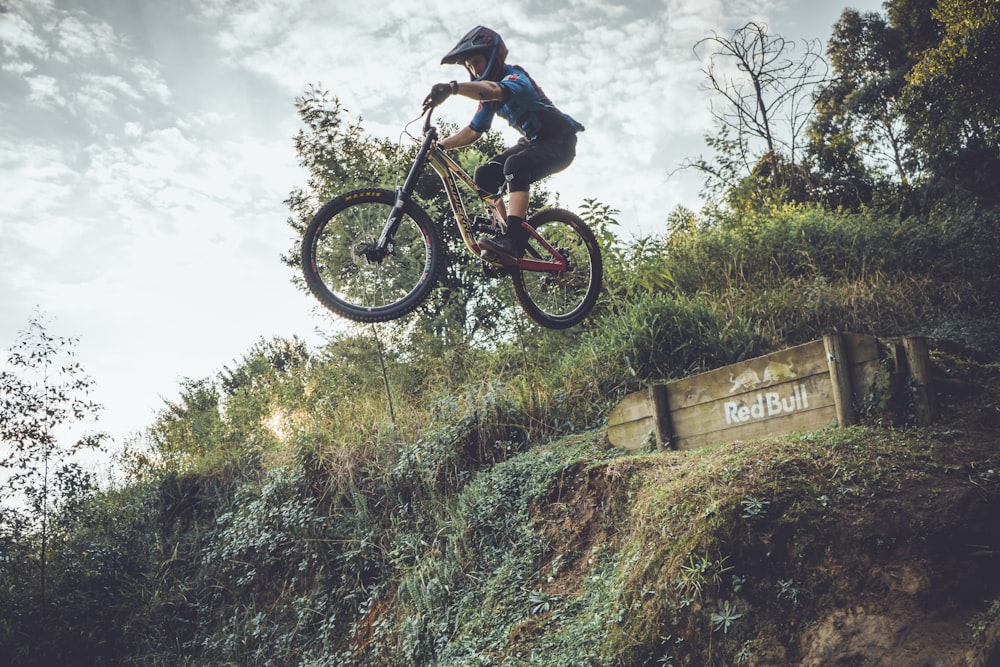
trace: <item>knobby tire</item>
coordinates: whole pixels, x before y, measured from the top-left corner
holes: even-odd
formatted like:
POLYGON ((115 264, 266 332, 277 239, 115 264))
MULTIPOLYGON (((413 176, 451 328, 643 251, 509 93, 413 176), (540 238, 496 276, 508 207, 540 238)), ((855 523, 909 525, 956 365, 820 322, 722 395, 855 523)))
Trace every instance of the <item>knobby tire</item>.
POLYGON ((301 256, 303 273, 310 291, 331 311, 353 321, 368 323, 393 320, 412 312, 427 298, 437 281, 443 261, 443 246, 439 231, 424 211, 410 199, 405 202, 401 222, 395 235, 393 251, 373 261, 367 251, 375 246, 396 199, 396 192, 378 188, 366 188, 343 194, 330 201, 315 214, 302 239, 301 256))
MULTIPOLYGON (((527 223, 540 232, 549 243, 567 255, 569 266, 568 271, 558 272, 531 271, 518 269, 512 273, 513 286, 518 301, 528 316, 546 328, 563 329, 574 326, 586 318, 596 303, 601 288, 603 267, 599 246, 592 231, 577 215, 561 209, 546 209, 531 217, 527 223)), ((546 258, 548 254, 533 237, 529 243, 528 256, 546 258)))

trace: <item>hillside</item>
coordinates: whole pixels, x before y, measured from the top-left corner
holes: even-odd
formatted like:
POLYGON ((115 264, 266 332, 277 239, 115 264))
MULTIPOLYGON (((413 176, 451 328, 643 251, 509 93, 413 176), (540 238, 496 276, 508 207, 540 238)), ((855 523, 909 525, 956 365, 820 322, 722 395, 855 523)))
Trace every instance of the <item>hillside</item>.
MULTIPOLYGON (((563 332, 526 328, 515 319, 502 328, 466 331, 448 316, 424 312, 397 324, 334 335, 315 351, 298 340, 262 341, 215 377, 184 381, 179 401, 165 405, 145 437, 116 461, 120 483, 102 489, 73 467, 60 469, 34 514, 5 510, 0 539, 0 663, 20 666, 181 665, 408 667, 620 666, 998 665, 1000 660, 1000 522, 997 435, 1000 425, 1000 338, 997 210, 907 220, 877 212, 833 214, 813 206, 786 205, 699 223, 664 237, 617 244, 597 215, 607 278, 602 298, 586 324, 563 332), (933 425, 916 429, 907 392, 885 412, 863 397, 861 425, 690 450, 627 454, 608 445, 606 418, 623 395, 664 379, 686 378, 818 338, 833 327, 879 337, 923 335, 933 342, 930 359, 941 393, 933 425)), ((508 280, 491 284, 504 304, 508 280)))
MULTIPOLYGON (((495 443, 494 462, 463 470, 460 457, 487 457, 481 422, 455 421, 437 435, 401 446, 391 466, 350 468, 344 460, 302 458, 238 485, 220 468, 165 477, 154 486, 150 516, 160 546, 141 578, 146 591, 122 593, 115 601, 121 611, 136 610, 126 624, 133 664, 350 665, 491 665, 855 666, 1000 665, 1000 366, 986 356, 938 343, 931 352, 938 384, 938 418, 930 428, 893 427, 871 417, 865 425, 699 449, 626 455, 610 446, 601 427, 541 441, 495 443)), ((145 515, 130 529, 119 512, 114 518, 118 541, 147 525, 145 515)))
POLYGON ((462 495, 475 500, 460 520, 448 524, 441 543, 422 552, 412 570, 390 587, 351 638, 362 664, 393 664, 391 644, 412 642, 410 656, 437 656, 426 664, 541 665, 617 664, 634 665, 1000 665, 1000 450, 1000 398, 995 367, 987 373, 951 359, 939 422, 929 428, 856 427, 692 451, 605 458, 607 444, 599 430, 531 449, 478 475, 462 495))
MULTIPOLYGON (((146 435, 116 461, 119 482, 104 489, 70 466, 47 478, 38 464, 31 513, 0 506, 0 664, 47 667, 84 665, 311 667, 619 666, 998 665, 1000 610, 997 433, 1000 428, 1000 275, 993 251, 1000 242, 1000 210, 972 208, 905 218, 878 211, 832 213, 814 205, 766 204, 761 209, 678 218, 673 233, 626 243, 614 239, 612 210, 591 204, 587 218, 601 240, 606 282, 596 309, 581 326, 559 332, 524 326, 505 281, 486 282, 478 307, 465 290, 439 289, 425 311, 397 323, 334 334, 316 350, 297 340, 262 341, 214 377, 183 381, 179 400, 164 406, 146 435), (608 445, 606 419, 623 396, 656 381, 686 378, 816 339, 833 328, 881 338, 918 335, 933 341, 930 359, 940 389, 938 418, 930 427, 914 428, 914 405, 905 390, 889 411, 865 394, 856 408, 863 425, 691 450, 626 454, 608 445), (475 314, 500 302, 492 328, 475 314)), ((22 413, 8 408, 0 417, 15 425, 22 413)))

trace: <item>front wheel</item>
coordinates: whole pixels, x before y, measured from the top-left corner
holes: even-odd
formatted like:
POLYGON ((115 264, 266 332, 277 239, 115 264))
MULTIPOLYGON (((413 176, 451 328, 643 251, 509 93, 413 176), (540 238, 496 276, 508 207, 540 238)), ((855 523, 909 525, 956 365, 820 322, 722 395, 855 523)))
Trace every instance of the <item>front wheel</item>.
MULTIPOLYGON (((553 272, 516 269, 512 275, 514 291, 520 304, 529 317, 546 328, 563 329, 577 325, 591 312, 598 298, 602 282, 602 262, 599 247, 592 231, 579 217, 568 211, 553 208, 541 211, 526 221, 567 260, 568 266, 565 271, 553 272)), ((546 259, 551 254, 532 236, 525 257, 546 259)))
POLYGON ((427 297, 434 286, 443 260, 440 234, 425 212, 412 201, 405 201, 397 230, 384 249, 377 245, 396 200, 396 192, 383 189, 369 188, 346 193, 330 201, 314 217, 302 238, 301 257, 304 276, 311 291, 330 310, 346 318, 360 322, 383 322, 401 317, 417 308, 427 297))

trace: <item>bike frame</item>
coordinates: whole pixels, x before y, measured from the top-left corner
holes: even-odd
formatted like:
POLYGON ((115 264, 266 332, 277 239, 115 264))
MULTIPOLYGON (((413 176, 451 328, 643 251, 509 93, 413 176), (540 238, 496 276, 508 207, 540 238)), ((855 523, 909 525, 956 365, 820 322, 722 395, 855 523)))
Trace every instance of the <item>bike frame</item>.
MULTIPOLYGON (((498 214, 490 201, 498 196, 481 189, 461 166, 437 145, 438 131, 431 123, 432 107, 427 112, 423 128, 424 138, 413 164, 402 187, 397 189, 397 200, 390 214, 378 243, 380 249, 391 248, 392 238, 399 223, 405 202, 410 200, 418 178, 428 163, 442 181, 461 236, 470 252, 477 258, 481 257, 480 246, 473 237, 472 224, 458 186, 459 182, 463 183, 483 201, 484 207, 494 221, 498 221, 498 214)), ((524 225, 527 231, 545 250, 550 257, 544 258, 529 246, 526 251, 531 257, 505 261, 503 265, 531 271, 552 272, 567 271, 568 261, 543 237, 529 225, 524 225)))

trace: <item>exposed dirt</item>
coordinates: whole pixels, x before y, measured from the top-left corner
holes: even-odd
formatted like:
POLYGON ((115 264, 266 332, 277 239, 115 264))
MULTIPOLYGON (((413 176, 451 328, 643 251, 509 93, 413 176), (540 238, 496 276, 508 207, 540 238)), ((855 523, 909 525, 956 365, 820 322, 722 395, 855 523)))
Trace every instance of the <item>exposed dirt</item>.
POLYGON ((583 579, 592 565, 595 552, 611 538, 606 516, 616 504, 606 467, 585 471, 578 467, 567 472, 539 509, 536 520, 543 534, 552 546, 552 557, 542 566, 542 571, 550 574, 545 591, 557 595, 580 591, 583 579))
POLYGON ((1000 520, 1000 508, 995 491, 991 498, 966 484, 941 479, 928 481, 934 485, 903 492, 891 502, 873 503, 855 522, 897 541, 897 546, 882 550, 840 548, 825 564, 835 585, 811 610, 813 617, 795 645, 772 652, 773 658, 756 664, 793 664, 809 667, 833 665, 863 665, 875 667, 984 666, 1000 664, 1000 623, 995 609, 989 609, 989 600, 995 599, 1000 588, 1000 520), (906 537, 914 528, 923 538, 911 540, 906 537), (933 506, 926 501, 933 494, 933 506))
POLYGON ((817 565, 818 576, 830 583, 823 595, 797 610, 803 617, 787 619, 787 626, 805 630, 762 632, 752 639, 755 665, 815 667, 1000 667, 1000 609, 994 601, 1000 596, 1000 399, 995 368, 984 378, 954 378, 964 370, 939 359, 951 368, 938 367, 937 419, 933 427, 939 438, 953 438, 954 447, 936 449, 934 472, 901 478, 895 492, 854 508, 849 516, 839 516, 842 536, 817 565))
MULTIPOLYGON (((747 664, 762 667, 1000 667, 1000 601, 1000 555, 1000 388, 1000 375, 995 366, 987 368, 986 376, 972 377, 960 361, 938 358, 937 416, 930 436, 935 442, 932 459, 900 468, 894 487, 830 511, 828 534, 803 536, 794 533, 772 536, 775 552, 763 557, 735 538, 724 547, 741 561, 742 574, 770 597, 746 595, 739 603, 751 620, 739 640, 747 650, 745 659, 729 663, 712 656, 712 633, 678 631, 686 642, 681 650, 672 650, 670 665, 747 664), (773 592, 780 582, 779 571, 808 572, 809 581, 795 580, 809 591, 793 602, 775 603, 773 592)), ((536 511, 536 524, 549 539, 554 551, 542 570, 550 573, 547 593, 570 596, 580 590, 597 549, 616 540, 614 524, 607 519, 625 506, 619 475, 629 476, 629 463, 571 471, 536 511)), ((514 642, 546 631, 544 616, 516 629, 514 642)), ((636 664, 656 664, 657 657, 650 652, 636 664)))

